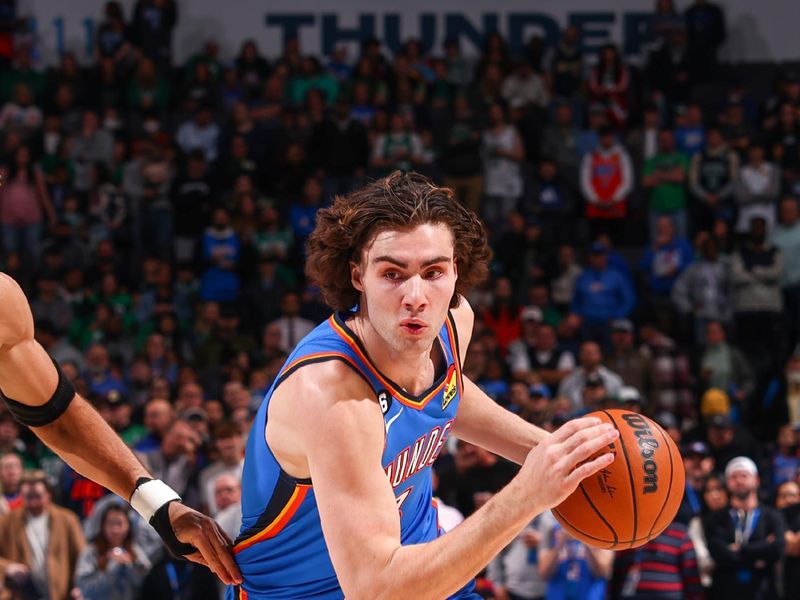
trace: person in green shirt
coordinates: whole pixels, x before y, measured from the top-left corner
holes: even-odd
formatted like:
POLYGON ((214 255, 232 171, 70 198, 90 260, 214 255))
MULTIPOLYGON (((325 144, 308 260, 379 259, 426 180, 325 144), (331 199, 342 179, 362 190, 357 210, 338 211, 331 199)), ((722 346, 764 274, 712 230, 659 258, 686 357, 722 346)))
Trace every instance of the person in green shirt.
POLYGON ((310 89, 318 89, 323 93, 327 105, 331 106, 335 103, 339 93, 339 85, 337 80, 323 69, 319 61, 313 57, 304 57, 302 64, 302 72, 293 77, 289 83, 289 98, 294 105, 299 106, 303 104, 310 89))
POLYGON ((14 88, 20 84, 26 85, 33 95, 37 103, 41 101, 44 95, 46 80, 44 74, 33 66, 31 59, 30 50, 28 46, 23 44, 18 46, 15 52, 14 61, 11 68, 3 70, 2 75, 0 75, 0 98, 6 99, 12 97, 14 88))
POLYGON ((133 408, 127 399, 118 390, 112 390, 97 400, 97 407, 100 413, 116 432, 128 447, 132 448, 149 433, 144 425, 132 422, 132 414, 133 408))
POLYGON ((658 136, 658 153, 644 162, 642 186, 649 191, 649 223, 650 239, 655 239, 656 224, 659 217, 665 215, 670 216, 674 222, 677 236, 682 239, 688 237, 688 230, 686 214, 687 196, 686 183, 689 167, 689 158, 684 154, 676 150, 674 134, 671 130, 661 130, 658 136))

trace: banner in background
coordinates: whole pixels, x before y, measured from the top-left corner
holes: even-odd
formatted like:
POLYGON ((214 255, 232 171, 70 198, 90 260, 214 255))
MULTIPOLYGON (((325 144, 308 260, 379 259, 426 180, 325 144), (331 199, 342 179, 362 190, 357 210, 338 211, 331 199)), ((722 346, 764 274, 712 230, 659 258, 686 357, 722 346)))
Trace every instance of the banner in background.
MULTIPOLYGON (((325 54, 338 44, 353 44, 353 53, 359 40, 374 36, 384 41, 388 50, 395 51, 408 37, 416 37, 438 54, 446 37, 459 37, 464 54, 476 55, 485 33, 499 30, 513 47, 519 47, 533 35, 540 35, 549 41, 556 39, 559 29, 568 23, 579 26, 585 47, 591 51, 608 42, 616 42, 629 57, 640 55, 645 40, 647 18, 655 3, 651 0, 616 0, 612 3, 601 3, 594 0, 506 0, 502 1, 406 0, 399 4, 384 0, 344 0, 334 4, 320 0, 295 0, 291 2, 178 0, 178 22, 173 39, 174 55, 178 64, 198 50, 206 39, 213 38, 219 42, 224 59, 236 55, 243 39, 252 38, 269 58, 278 55, 286 36, 298 35, 305 53, 325 54)), ((787 0, 718 0, 727 18, 728 39, 721 57, 733 61, 800 61, 800 47, 795 19, 787 18, 787 0)), ((18 0, 18 15, 33 17, 34 36, 38 40, 42 62, 51 64, 64 49, 74 51, 83 63, 91 58, 95 27, 102 19, 102 3, 96 0, 18 0)), ((131 16, 134 0, 122 0, 127 18, 131 16)), ((675 3, 683 10, 690 2, 684 0, 675 3)))

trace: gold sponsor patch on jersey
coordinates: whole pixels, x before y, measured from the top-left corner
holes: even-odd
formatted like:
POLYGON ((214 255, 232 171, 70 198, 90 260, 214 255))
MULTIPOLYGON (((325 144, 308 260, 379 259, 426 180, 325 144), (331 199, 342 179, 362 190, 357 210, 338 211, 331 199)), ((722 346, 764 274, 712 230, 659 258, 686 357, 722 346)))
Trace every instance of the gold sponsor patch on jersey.
POLYGON ((451 365, 448 371, 444 391, 442 403, 442 410, 445 410, 450 403, 455 397, 457 393, 457 377, 455 365, 451 365))

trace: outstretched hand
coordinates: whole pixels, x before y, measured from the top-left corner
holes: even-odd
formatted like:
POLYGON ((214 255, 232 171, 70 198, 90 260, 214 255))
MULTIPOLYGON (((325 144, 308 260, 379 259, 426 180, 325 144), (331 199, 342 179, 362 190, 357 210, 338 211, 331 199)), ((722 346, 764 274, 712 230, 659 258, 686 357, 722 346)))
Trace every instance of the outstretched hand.
POLYGON ((242 582, 241 574, 233 558, 231 550, 233 544, 229 537, 214 520, 178 502, 171 502, 168 508, 170 523, 178 540, 184 543, 190 544, 195 547, 198 551, 183 557, 189 560, 204 565, 214 572, 222 582, 228 585, 236 585, 242 582))
POLYGON ((575 490, 581 481, 610 464, 615 457, 610 451, 603 452, 618 436, 618 432, 612 425, 602 423, 599 418, 589 417, 571 420, 547 437, 530 452, 520 472, 527 480, 544 507, 550 508, 558 505, 575 490))

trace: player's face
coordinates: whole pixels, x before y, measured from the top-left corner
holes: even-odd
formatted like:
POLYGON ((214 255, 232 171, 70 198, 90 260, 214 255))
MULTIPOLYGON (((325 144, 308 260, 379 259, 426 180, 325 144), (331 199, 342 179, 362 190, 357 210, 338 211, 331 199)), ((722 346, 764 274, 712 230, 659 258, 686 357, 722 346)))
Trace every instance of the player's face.
POLYGON ((429 348, 438 334, 445 320, 457 278, 452 232, 443 224, 425 224, 406 231, 387 230, 379 233, 364 253, 361 265, 352 265, 353 285, 362 293, 361 299, 372 327, 396 352, 429 348))

